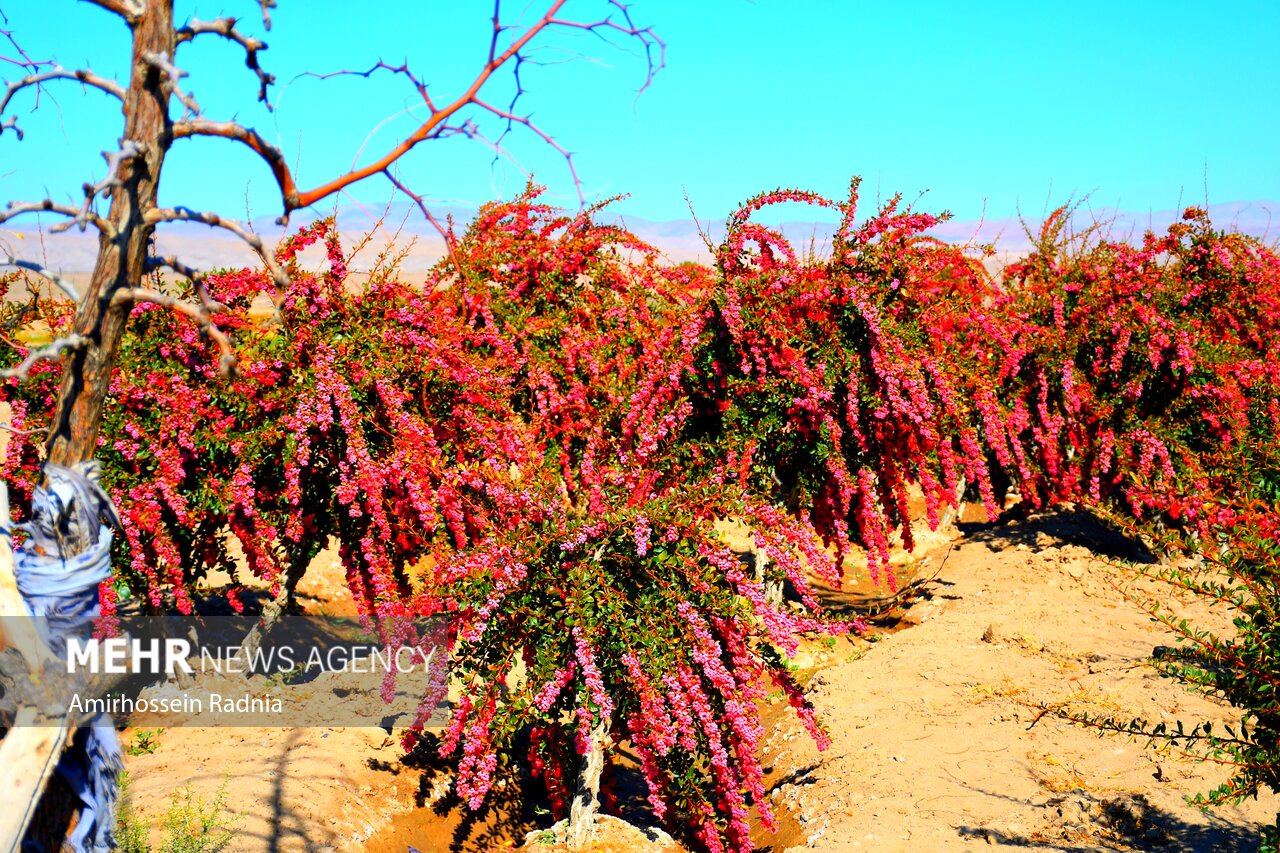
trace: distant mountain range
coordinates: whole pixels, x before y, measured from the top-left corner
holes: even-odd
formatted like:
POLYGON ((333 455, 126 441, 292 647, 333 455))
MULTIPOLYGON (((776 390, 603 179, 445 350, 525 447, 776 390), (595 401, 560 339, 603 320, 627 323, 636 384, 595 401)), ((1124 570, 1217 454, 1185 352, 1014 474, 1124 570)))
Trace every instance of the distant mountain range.
MULTIPOLYGON (((443 239, 410 204, 397 204, 379 212, 353 205, 339 210, 339 226, 349 243, 377 226, 372 240, 354 260, 353 269, 367 268, 389 241, 409 252, 401 267, 407 273, 423 273, 443 255, 443 239)), ((179 223, 164 227, 156 240, 162 254, 176 254, 189 264, 200 269, 231 268, 254 264, 253 254, 237 237, 221 230, 191 223, 179 223)), ((62 273, 90 272, 98 247, 93 232, 54 234, 13 228, 0 230, 0 254, 7 249, 20 258, 34 260, 62 273)), ((693 219, 662 221, 605 213, 603 220, 621 224, 674 260, 708 260, 709 254, 693 219)), ((1001 255, 1018 255, 1031 247, 1021 220, 1016 215, 1001 218, 945 222, 932 230, 933 235, 951 242, 993 243, 1001 255)), ((1280 238, 1280 201, 1255 201, 1214 204, 1208 209, 1215 225, 1273 242, 1280 238)), ((1149 228, 1160 232, 1181 216, 1181 209, 1146 212, 1080 208, 1074 214, 1073 225, 1078 229, 1096 222, 1109 222, 1108 230, 1115 239, 1136 238, 1149 228)), ((774 225, 801 249, 812 243, 820 253, 830 246, 834 222, 792 221, 774 225)), ((442 221, 451 214, 461 231, 476 209, 442 205, 432 212, 442 221)), ((252 227, 270 243, 284 233, 270 216, 253 220, 252 227)), ((701 220, 700 227, 714 245, 724 237, 723 220, 701 220)), ((1030 227, 1038 229, 1040 216, 1026 218, 1030 227)), ((295 214, 293 226, 310 220, 295 214)))

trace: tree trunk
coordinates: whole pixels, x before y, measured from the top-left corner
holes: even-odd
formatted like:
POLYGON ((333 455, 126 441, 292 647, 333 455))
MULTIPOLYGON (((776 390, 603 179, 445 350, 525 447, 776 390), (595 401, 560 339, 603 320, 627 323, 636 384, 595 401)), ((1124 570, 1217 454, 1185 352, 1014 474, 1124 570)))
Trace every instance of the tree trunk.
POLYGON ((583 759, 576 792, 571 805, 566 834, 566 847, 572 851, 587 850, 595 827, 595 820, 599 810, 599 798, 602 774, 604 767, 604 744, 609 732, 608 721, 599 721, 590 734, 590 745, 583 759))
POLYGON ((117 350, 127 322, 128 306, 112 305, 112 296, 121 287, 137 286, 142 278, 154 225, 144 222, 145 213, 157 206, 158 181, 165 156, 173 138, 169 106, 172 82, 145 57, 152 53, 173 60, 175 41, 172 0, 149 0, 146 11, 133 26, 132 71, 124 103, 125 127, 121 142, 137 145, 138 155, 121 161, 107 219, 117 233, 100 235, 99 250, 89 289, 80 302, 73 329, 90 343, 68 357, 47 443, 49 461, 69 467, 94 455, 117 350))
MULTIPOLYGON (((114 233, 102 233, 90 286, 79 304, 73 330, 88 340, 88 345, 70 353, 64 365, 63 378, 46 445, 50 462, 70 467, 94 456, 115 359, 128 317, 129 307, 111 303, 118 288, 136 286, 142 281, 154 226, 145 222, 146 213, 157 206, 158 184, 165 155, 173 140, 169 104, 173 81, 145 57, 156 54, 173 62, 175 41, 172 0, 148 0, 145 13, 131 23, 133 38, 131 75, 123 106, 125 120, 121 146, 132 143, 138 154, 120 161, 106 219, 114 233)), ((23 770, 6 798, 4 811, 14 818, 3 827, 3 842, 16 848, 37 812, 54 811, 69 804, 51 802, 72 797, 68 792, 49 796, 35 806, 73 729, 65 715, 51 727, 12 730, 3 743, 4 766, 23 770)))

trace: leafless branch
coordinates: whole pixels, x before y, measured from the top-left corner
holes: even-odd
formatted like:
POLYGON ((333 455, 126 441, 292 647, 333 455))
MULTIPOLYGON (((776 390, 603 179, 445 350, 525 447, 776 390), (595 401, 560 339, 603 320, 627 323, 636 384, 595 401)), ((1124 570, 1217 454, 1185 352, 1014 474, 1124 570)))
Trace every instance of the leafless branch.
POLYGON ((142 55, 143 60, 165 75, 167 81, 166 88, 183 104, 188 116, 201 114, 201 109, 194 96, 183 91, 180 86, 179 81, 188 74, 176 66, 166 54, 154 52, 147 52, 142 55))
MULTIPOLYGON (((56 79, 76 80, 86 86, 96 88, 123 101, 125 96, 125 89, 114 81, 100 76, 87 69, 69 70, 55 65, 52 69, 31 74, 8 84, 4 95, 0 99, 0 116, 4 113, 14 95, 21 90, 34 86, 39 93, 41 84, 56 79)), ((13 129, 17 134, 19 139, 23 139, 23 132, 16 126, 16 118, 12 117, 0 125, 0 132, 7 128, 13 129)))
POLYGON ((175 256, 148 257, 146 264, 147 273, 166 268, 171 270, 191 281, 193 287, 203 307, 211 313, 218 313, 225 310, 225 306, 210 297, 207 288, 205 273, 186 264, 175 256))
POLYGON ((37 202, 9 202, 4 211, 0 213, 0 224, 26 213, 50 212, 68 217, 70 221, 51 226, 49 231, 59 233, 70 229, 74 225, 79 225, 82 232, 87 225, 93 225, 102 233, 110 237, 116 234, 115 227, 92 211, 87 211, 67 205, 60 205, 48 199, 37 202))
POLYGON ((102 153, 107 165, 106 176, 96 183, 83 183, 84 201, 75 220, 83 227, 93 213, 92 206, 98 195, 121 185, 119 174, 121 166, 126 162, 143 154, 145 150, 140 144, 126 139, 117 151, 102 153))
POLYGON ((269 10, 277 7, 276 0, 259 0, 263 23, 266 30, 270 31, 272 22, 269 10))
MULTIPOLYGON (((476 106, 491 113, 506 122, 508 128, 514 125, 521 125, 534 134, 563 157, 579 196, 580 203, 586 203, 582 192, 581 184, 571 152, 564 148, 552 137, 533 122, 529 117, 520 115, 510 110, 504 110, 478 99, 475 102, 476 106)), ((495 148, 495 157, 503 151, 502 142, 508 131, 504 132, 498 139, 490 144, 495 148)))
POLYGON ((50 270, 37 263, 19 259, 12 255, 0 255, 0 266, 11 266, 21 268, 35 273, 46 279, 55 285, 74 302, 78 303, 80 299, 78 291, 73 284, 61 275, 50 270))
POLYGON ((16 378, 20 380, 27 380, 30 369, 38 362, 44 360, 55 361, 59 359, 64 352, 81 349, 89 344, 89 339, 74 333, 68 336, 57 339, 44 348, 30 351, 24 360, 16 367, 0 371, 0 378, 7 379, 16 378))
POLYGON ((433 214, 422 197, 412 191, 388 169, 382 173, 397 190, 413 201, 428 222, 435 228, 442 238, 453 262, 455 270, 459 275, 463 271, 456 250, 456 239, 451 229, 446 229, 433 214))
POLYGON ((436 108, 429 94, 427 86, 409 67, 407 63, 399 65, 393 65, 380 60, 364 71, 344 70, 325 73, 307 72, 301 76, 324 80, 336 77, 347 77, 354 76, 368 79, 378 72, 386 72, 394 76, 403 76, 416 91, 428 108, 434 112, 436 108))
POLYGON ((609 0, 610 5, 614 7, 623 19, 621 23, 613 19, 613 13, 601 20, 587 23, 554 18, 550 22, 561 27, 588 31, 614 47, 618 47, 608 38, 611 33, 639 41, 644 50, 647 65, 646 78, 638 93, 643 93, 651 84, 657 73, 665 67, 665 56, 666 44, 654 31, 651 27, 638 27, 630 16, 630 5, 617 0, 609 0))
MULTIPOLYGON (((54 64, 47 60, 35 60, 24 50, 10 30, 6 29, 0 29, 0 35, 5 38, 16 52, 17 58, 6 55, 0 55, 0 60, 33 71, 42 66, 54 64)), ((3 21, 8 24, 7 18, 3 21)))
POLYGON ((194 18, 176 32, 177 44, 189 41, 202 34, 215 34, 242 46, 246 53, 245 65, 257 75, 260 84, 258 100, 271 109, 267 94, 268 87, 275 82, 274 76, 263 70, 259 63, 258 52, 267 48, 266 44, 260 40, 246 36, 234 28, 238 19, 231 17, 224 17, 209 21, 204 21, 194 18))
POLYGON ((144 215, 144 221, 150 224, 185 221, 198 222, 227 230, 238 236, 249 245, 267 267, 278 289, 282 291, 290 285, 290 279, 259 236, 237 221, 225 218, 215 213, 195 211, 184 207, 174 208, 153 208, 144 215))
POLYGON ((297 186, 280 149, 266 141, 257 131, 232 121, 216 122, 203 119, 194 119, 175 122, 173 129, 175 139, 196 136, 220 137, 243 143, 260 156, 270 167, 280 189, 286 213, 299 207, 297 186))
POLYGON ((144 288, 123 288, 113 293, 112 302, 118 305, 135 305, 139 303, 149 303, 172 310, 194 321, 202 333, 214 341, 220 352, 219 373, 225 377, 233 375, 237 361, 232 343, 227 335, 214 324, 212 313, 206 306, 189 302, 152 289, 144 288))
POLYGON ((47 434, 49 427, 39 427, 26 429, 16 428, 8 423, 0 422, 0 430, 16 435, 20 436, 42 434, 47 434))
MULTIPOLYGON (((449 123, 458 112, 469 106, 476 105, 507 120, 509 126, 520 124, 532 130, 543 140, 550 141, 550 136, 539 130, 528 116, 518 116, 513 105, 504 111, 480 103, 479 94, 494 74, 505 66, 513 66, 517 73, 526 48, 541 32, 557 27, 577 29, 591 32, 608 41, 608 34, 613 33, 638 39, 644 47, 648 63, 646 79, 641 91, 647 87, 665 60, 665 44, 648 28, 637 27, 632 21, 627 6, 617 0, 611 2, 621 15, 622 21, 615 21, 613 14, 596 22, 579 22, 556 17, 567 0, 555 0, 539 18, 505 48, 499 48, 503 33, 510 28, 502 25, 500 20, 501 0, 495 0, 491 41, 488 60, 465 91, 449 104, 437 107, 427 94, 426 86, 405 66, 391 66, 380 62, 365 72, 345 71, 323 76, 354 75, 367 77, 381 70, 406 77, 432 113, 420 127, 379 159, 308 191, 298 194, 298 207, 308 206, 366 177, 387 172, 390 166, 421 142, 452 132, 462 132, 459 125, 449 123)), ((556 145, 557 150, 571 160, 567 151, 556 145)))

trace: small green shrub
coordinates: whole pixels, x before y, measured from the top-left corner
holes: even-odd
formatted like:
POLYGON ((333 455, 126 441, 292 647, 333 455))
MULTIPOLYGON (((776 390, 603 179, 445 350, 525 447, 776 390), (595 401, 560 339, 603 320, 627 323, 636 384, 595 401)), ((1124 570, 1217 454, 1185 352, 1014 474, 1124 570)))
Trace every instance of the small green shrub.
POLYGON ((189 784, 173 794, 161 820, 162 835, 158 845, 151 845, 149 824, 128 803, 128 773, 122 773, 120 782, 121 804, 117 815, 116 840, 120 853, 216 853, 225 849, 236 836, 239 819, 226 814, 226 782, 220 786, 211 800, 206 800, 193 793, 189 784))
POLYGON ((154 753, 160 746, 159 736, 163 734, 164 729, 139 729, 134 732, 133 742, 126 749, 127 754, 131 756, 137 756, 154 753))

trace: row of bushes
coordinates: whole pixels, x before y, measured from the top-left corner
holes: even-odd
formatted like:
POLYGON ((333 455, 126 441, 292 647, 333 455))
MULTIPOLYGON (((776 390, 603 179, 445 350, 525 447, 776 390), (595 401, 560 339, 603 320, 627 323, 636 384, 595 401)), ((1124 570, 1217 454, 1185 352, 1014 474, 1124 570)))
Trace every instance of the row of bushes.
MULTIPOLYGON (((1229 796, 1276 786, 1273 630, 1262 615, 1274 608, 1280 460, 1280 258, 1253 239, 1215 231, 1202 210, 1137 246, 1069 232, 1070 210, 1049 217, 1030 254, 992 277, 979 254, 927 236, 940 218, 889 203, 859 223, 856 184, 844 202, 784 189, 755 197, 731 217, 713 267, 667 263, 630 233, 541 205, 535 190, 483 209, 420 288, 399 283, 389 255, 357 286, 331 222, 317 222, 278 248, 295 284, 271 322, 254 321, 249 305, 272 284, 262 270, 223 272, 208 281, 242 356, 237 377, 220 380, 213 355, 181 317, 154 306, 136 307, 114 382, 99 455, 124 522, 117 575, 155 606, 190 610, 193 583, 213 568, 239 572, 226 547, 235 536, 254 576, 292 586, 319 549, 335 536, 361 616, 392 645, 411 642, 414 617, 450 614, 460 700, 443 740, 459 756, 458 792, 477 808, 518 732, 531 732, 531 765, 562 812, 579 755, 626 738, 641 762, 654 812, 693 824, 707 849, 750 850, 749 810, 773 825, 759 758, 759 701, 770 682, 785 692, 820 746, 826 737, 785 663, 802 633, 857 629, 826 617, 809 589, 813 575, 838 584, 847 554, 862 546, 869 575, 895 585, 887 548, 896 533, 909 545, 908 488, 922 492, 931 524, 967 483, 994 517, 1010 483, 1029 502, 1083 501, 1183 537, 1226 571, 1246 626, 1213 651, 1241 681, 1209 684, 1246 713, 1236 740, 1211 742, 1242 759, 1229 796), (806 257, 751 216, 765 205, 798 201, 834 209, 841 219, 828 257, 806 257), (765 559, 749 570, 718 538, 712 523, 729 516, 747 522, 765 559), (301 269, 297 252, 318 241, 328 254, 321 272, 301 269), (789 580, 797 604, 779 604, 765 590, 789 580), (502 688, 522 664, 521 689, 502 688)), ((45 426, 60 368, 49 364, 3 389, 18 429, 45 426)), ((14 436, 3 474, 22 493, 39 478, 40 439, 14 436)), ((69 321, 69 306, 46 302, 37 308, 55 330, 69 321)))

